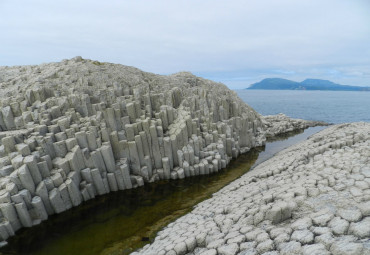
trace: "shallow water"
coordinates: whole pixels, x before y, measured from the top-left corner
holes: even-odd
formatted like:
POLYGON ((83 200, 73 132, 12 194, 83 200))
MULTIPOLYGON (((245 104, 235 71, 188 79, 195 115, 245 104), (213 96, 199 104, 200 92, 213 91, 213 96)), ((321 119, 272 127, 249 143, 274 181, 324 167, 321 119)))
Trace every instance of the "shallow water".
POLYGON ((115 192, 97 198, 67 212, 50 217, 46 222, 32 228, 20 230, 15 237, 8 240, 10 244, 0 250, 2 254, 33 254, 42 255, 51 254, 55 255, 76 254, 82 255, 107 254, 128 254, 134 250, 148 243, 155 237, 155 233, 172 221, 191 210, 199 202, 209 197, 218 190, 250 170, 255 165, 272 157, 275 153, 312 135, 325 127, 315 127, 303 131, 286 134, 275 140, 267 143, 265 147, 256 148, 232 161, 226 169, 211 175, 194 177, 181 180, 164 181, 152 184, 147 184, 143 187, 137 189, 115 192))
POLYGON ((266 149, 259 153, 258 158, 252 168, 259 164, 275 155, 277 153, 288 147, 306 139, 310 136, 326 128, 326 126, 318 126, 316 127, 312 127, 305 130, 291 132, 281 135, 276 138, 270 139, 266 146, 265 145, 266 149), (298 135, 298 132, 302 132, 300 133, 298 135))

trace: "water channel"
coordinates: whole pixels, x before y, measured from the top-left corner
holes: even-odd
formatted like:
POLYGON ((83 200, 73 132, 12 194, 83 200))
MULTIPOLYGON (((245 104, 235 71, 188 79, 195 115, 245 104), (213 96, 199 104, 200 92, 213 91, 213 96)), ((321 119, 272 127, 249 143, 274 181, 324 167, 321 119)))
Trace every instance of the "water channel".
POLYGON ((206 176, 200 176, 179 180, 163 181, 146 185, 137 189, 114 192, 97 198, 61 214, 52 216, 46 221, 34 227, 18 231, 16 235, 8 240, 9 244, 0 250, 0 254, 12 254, 59 255, 93 255, 97 254, 108 255, 126 255, 150 242, 154 239, 156 232, 177 218, 191 210, 193 206, 205 199, 209 198, 212 194, 250 170, 254 166, 266 160, 286 147, 306 139, 309 136, 325 128, 326 127, 314 127, 280 136, 270 141, 263 147, 253 149, 230 163, 227 168, 217 173, 206 176))

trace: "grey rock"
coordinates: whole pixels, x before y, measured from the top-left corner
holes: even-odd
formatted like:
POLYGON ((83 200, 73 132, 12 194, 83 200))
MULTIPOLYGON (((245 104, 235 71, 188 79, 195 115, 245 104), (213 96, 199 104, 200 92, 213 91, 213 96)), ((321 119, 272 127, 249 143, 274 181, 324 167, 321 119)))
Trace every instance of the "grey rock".
POLYGON ((16 203, 15 206, 18 216, 20 220, 20 221, 24 227, 32 227, 32 220, 25 203, 16 203))
POLYGON ((268 240, 260 243, 256 246, 256 250, 260 253, 262 253, 270 251, 274 249, 274 244, 272 240, 268 240))
POLYGON ((55 212, 56 213, 60 213, 66 210, 66 207, 58 189, 55 188, 50 192, 49 197, 50 203, 52 207, 55 212))
POLYGON ((310 244, 312 245, 307 245, 303 246, 303 255, 330 255, 330 253, 323 244, 310 244))
POLYGON ((177 255, 181 255, 186 253, 187 252, 187 248, 185 242, 180 242, 176 244, 174 248, 175 251, 177 255))
POLYGON ((331 246, 335 241, 335 239, 333 235, 334 234, 328 233, 318 236, 315 237, 315 243, 322 243, 326 248, 327 249, 329 250, 331 246))
POLYGON ((370 236, 370 217, 367 217, 363 219, 363 220, 356 223, 354 223, 352 222, 349 227, 348 232, 350 234, 352 234, 360 238, 369 238, 370 236))
POLYGON ((22 165, 18 170, 18 176, 22 186, 31 192, 31 194, 34 194, 35 192, 35 184, 32 177, 31 173, 30 173, 28 168, 27 165, 22 165))
POLYGON ((217 247, 218 254, 223 255, 233 255, 237 254, 237 253, 239 250, 239 246, 237 244, 233 243, 234 244, 229 244, 221 246, 218 249, 217 247))
POLYGON ((312 218, 312 220, 315 225, 322 226, 326 226, 327 224, 334 216, 329 210, 325 210, 325 209, 321 211, 314 214, 312 218))
POLYGON ((308 217, 303 217, 305 218, 301 218, 295 221, 291 226, 294 230, 302 230, 310 228, 312 225, 312 219, 308 217))
POLYGON ((210 249, 208 250, 203 252, 198 255, 217 255, 217 250, 215 249, 210 249))
MULTIPOLYGON (((24 215, 22 225, 29 225, 27 211, 31 216, 33 225, 46 218, 42 203, 47 214, 59 213, 90 199, 117 190, 128 189, 161 179, 178 179, 217 172, 240 154, 265 143, 266 137, 318 124, 302 120, 291 119, 284 115, 261 116, 223 85, 184 72, 168 76, 159 76, 126 66, 95 62, 78 57, 59 63, 51 63, 40 66, 12 67, 0 67, 1 85, 1 104, 0 124, 2 142, 0 148, 0 173, 2 177, 0 198, 2 202, 0 222, 9 223, 14 232, 22 226, 18 215, 24 215), (12 203, 20 204, 16 210, 12 203)), ((213 197, 194 208, 195 212, 171 224, 166 236, 143 248, 139 253, 154 254, 181 254, 185 250, 171 241, 180 233, 188 253, 204 252, 206 243, 214 254, 221 247, 232 247, 247 240, 257 242, 253 247, 245 246, 243 252, 275 254, 279 244, 290 241, 291 229, 291 218, 311 215, 313 211, 326 207, 346 210, 358 206, 359 202, 367 201, 368 165, 355 157, 368 158, 367 149, 364 145, 368 138, 369 128, 365 122, 330 127, 297 146, 285 150, 219 191, 213 197), (285 224, 287 231, 273 231, 276 224, 285 224), (353 202, 344 196, 347 188, 353 202)), ((312 227, 301 223, 295 226, 293 236, 306 242, 304 232, 312 227)), ((353 213, 336 214, 351 223, 360 221, 368 213, 366 208, 360 208, 360 217, 348 219, 353 213)), ((329 221, 322 215, 315 215, 314 224, 324 227, 329 221)), ((361 233, 353 224, 353 233, 361 233)), ((0 233, 5 226, 0 224, 0 233)))
POLYGON ((348 229, 349 225, 349 224, 346 220, 342 219, 339 217, 335 217, 330 221, 328 225, 332 230, 334 234, 338 235, 342 235, 346 233, 348 229))
POLYGON ((258 253, 256 249, 254 248, 249 248, 251 249, 247 249, 240 252, 239 255, 257 255, 258 253))
POLYGON ((330 251, 332 254, 341 255, 362 255, 363 250, 363 246, 361 243, 347 242, 343 241, 340 241, 333 243, 330 249, 330 251))
POLYGON ((302 244, 308 244, 313 242, 314 238, 314 236, 312 232, 308 230, 304 229, 305 230, 297 230, 292 233, 291 239, 300 242, 302 244))
POLYGON ((367 202, 359 204, 358 206, 363 216, 370 216, 370 201, 367 201, 367 202))
POLYGON ((355 208, 350 208, 348 209, 339 209, 337 213, 338 215, 339 216, 346 220, 350 222, 355 222, 359 221, 362 217, 361 211, 359 209, 355 208))
POLYGON ((301 245, 299 242, 293 241, 289 241, 291 242, 283 243, 279 244, 279 248, 278 246, 281 255, 289 255, 298 254, 302 254, 302 250, 301 245))
POLYGON ((273 207, 269 210, 266 213, 266 219, 271 220, 273 224, 276 224, 288 219, 291 217, 292 211, 290 207, 289 208, 289 204, 283 201, 278 201, 280 202, 275 203, 273 207))
POLYGON ((240 244, 240 248, 241 252, 243 250, 248 250, 256 247, 257 246, 257 242, 253 241, 254 242, 245 242, 240 244))

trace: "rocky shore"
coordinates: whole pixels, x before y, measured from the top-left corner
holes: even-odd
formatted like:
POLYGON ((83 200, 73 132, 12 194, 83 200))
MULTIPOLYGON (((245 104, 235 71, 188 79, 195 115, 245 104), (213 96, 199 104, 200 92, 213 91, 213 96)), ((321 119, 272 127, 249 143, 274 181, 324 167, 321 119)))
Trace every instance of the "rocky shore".
POLYGON ((300 119, 294 119, 289 117, 284 114, 280 113, 281 114, 273 115, 261 116, 263 124, 264 124, 265 128, 265 134, 266 138, 272 138, 281 134, 297 130, 302 130, 310 127, 319 126, 326 126, 330 124, 320 121, 311 121, 300 119))
POLYGON ((161 180, 179 179, 216 172, 226 167, 230 160, 254 147, 264 145, 267 134, 271 136, 297 128, 305 127, 304 120, 294 121, 282 116, 264 118, 247 105, 232 91, 222 84, 203 79, 185 72, 167 76, 157 75, 144 72, 132 67, 77 58, 34 66, 0 67, 0 237, 1 245, 20 228, 34 226, 48 219, 49 215, 61 213, 88 200, 113 191, 135 188, 149 182, 161 180))
POLYGON ((180 255, 184 254, 195 255, 230 255, 239 254, 244 255, 261 254, 265 255, 286 254, 323 255, 327 254, 344 255, 357 255, 370 254, 370 123, 352 123, 332 126, 314 135, 307 140, 284 150, 216 193, 211 198, 200 203, 188 214, 175 221, 159 232, 153 243, 132 254, 180 255))

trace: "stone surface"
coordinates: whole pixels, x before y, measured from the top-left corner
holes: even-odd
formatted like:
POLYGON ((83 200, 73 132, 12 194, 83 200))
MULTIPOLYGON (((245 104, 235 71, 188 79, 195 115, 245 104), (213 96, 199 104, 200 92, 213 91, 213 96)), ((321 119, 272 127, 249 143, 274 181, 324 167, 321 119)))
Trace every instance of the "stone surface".
POLYGON ((350 222, 356 222, 360 220, 362 216, 361 211, 359 209, 355 208, 348 208, 344 209, 341 209, 338 211, 338 215, 344 219, 350 222))
POLYGON ((363 253, 363 245, 360 243, 348 242, 342 241, 338 241, 331 245, 330 251, 332 254, 341 255, 362 255, 363 253))
POLYGON ((357 181, 367 181, 370 164, 370 123, 353 123, 333 126, 321 131, 303 142, 281 151, 272 158, 258 165, 254 169, 215 193, 211 198, 200 203, 189 213, 181 217, 160 231, 154 242, 139 250, 136 254, 157 254, 165 244, 180 242, 184 236, 201 235, 205 243, 199 240, 193 250, 188 249, 186 254, 196 254, 197 249, 203 249, 203 253, 218 254, 322 254, 369 254, 370 223, 369 210, 369 190, 366 185, 360 184, 364 189, 354 191, 353 187, 357 181))
POLYGON ((366 217, 366 218, 359 222, 355 223, 351 223, 351 224, 348 230, 348 233, 353 235, 359 238, 370 238, 370 217, 366 217))
POLYGON ((281 243, 279 246, 279 251, 281 255, 286 255, 301 254, 302 252, 302 247, 301 243, 300 243, 296 241, 292 241, 285 243, 281 243))
POLYGON ((313 244, 311 245, 307 245, 303 247, 303 255, 330 255, 330 253, 323 244, 313 244))
POLYGON ((328 226, 330 227, 334 234, 339 235, 345 234, 348 229, 349 225, 348 221, 345 220, 340 218, 341 217, 335 217, 330 221, 328 226))
POLYGON ((233 255, 237 254, 237 253, 239 249, 239 248, 237 244, 230 244, 228 245, 224 245, 220 247, 217 249, 218 253, 218 254, 223 255, 233 255))
POLYGON ((308 244, 313 242, 314 238, 314 237, 313 233, 308 230, 298 230, 294 231, 291 237, 291 239, 299 242, 302 244, 308 244))

